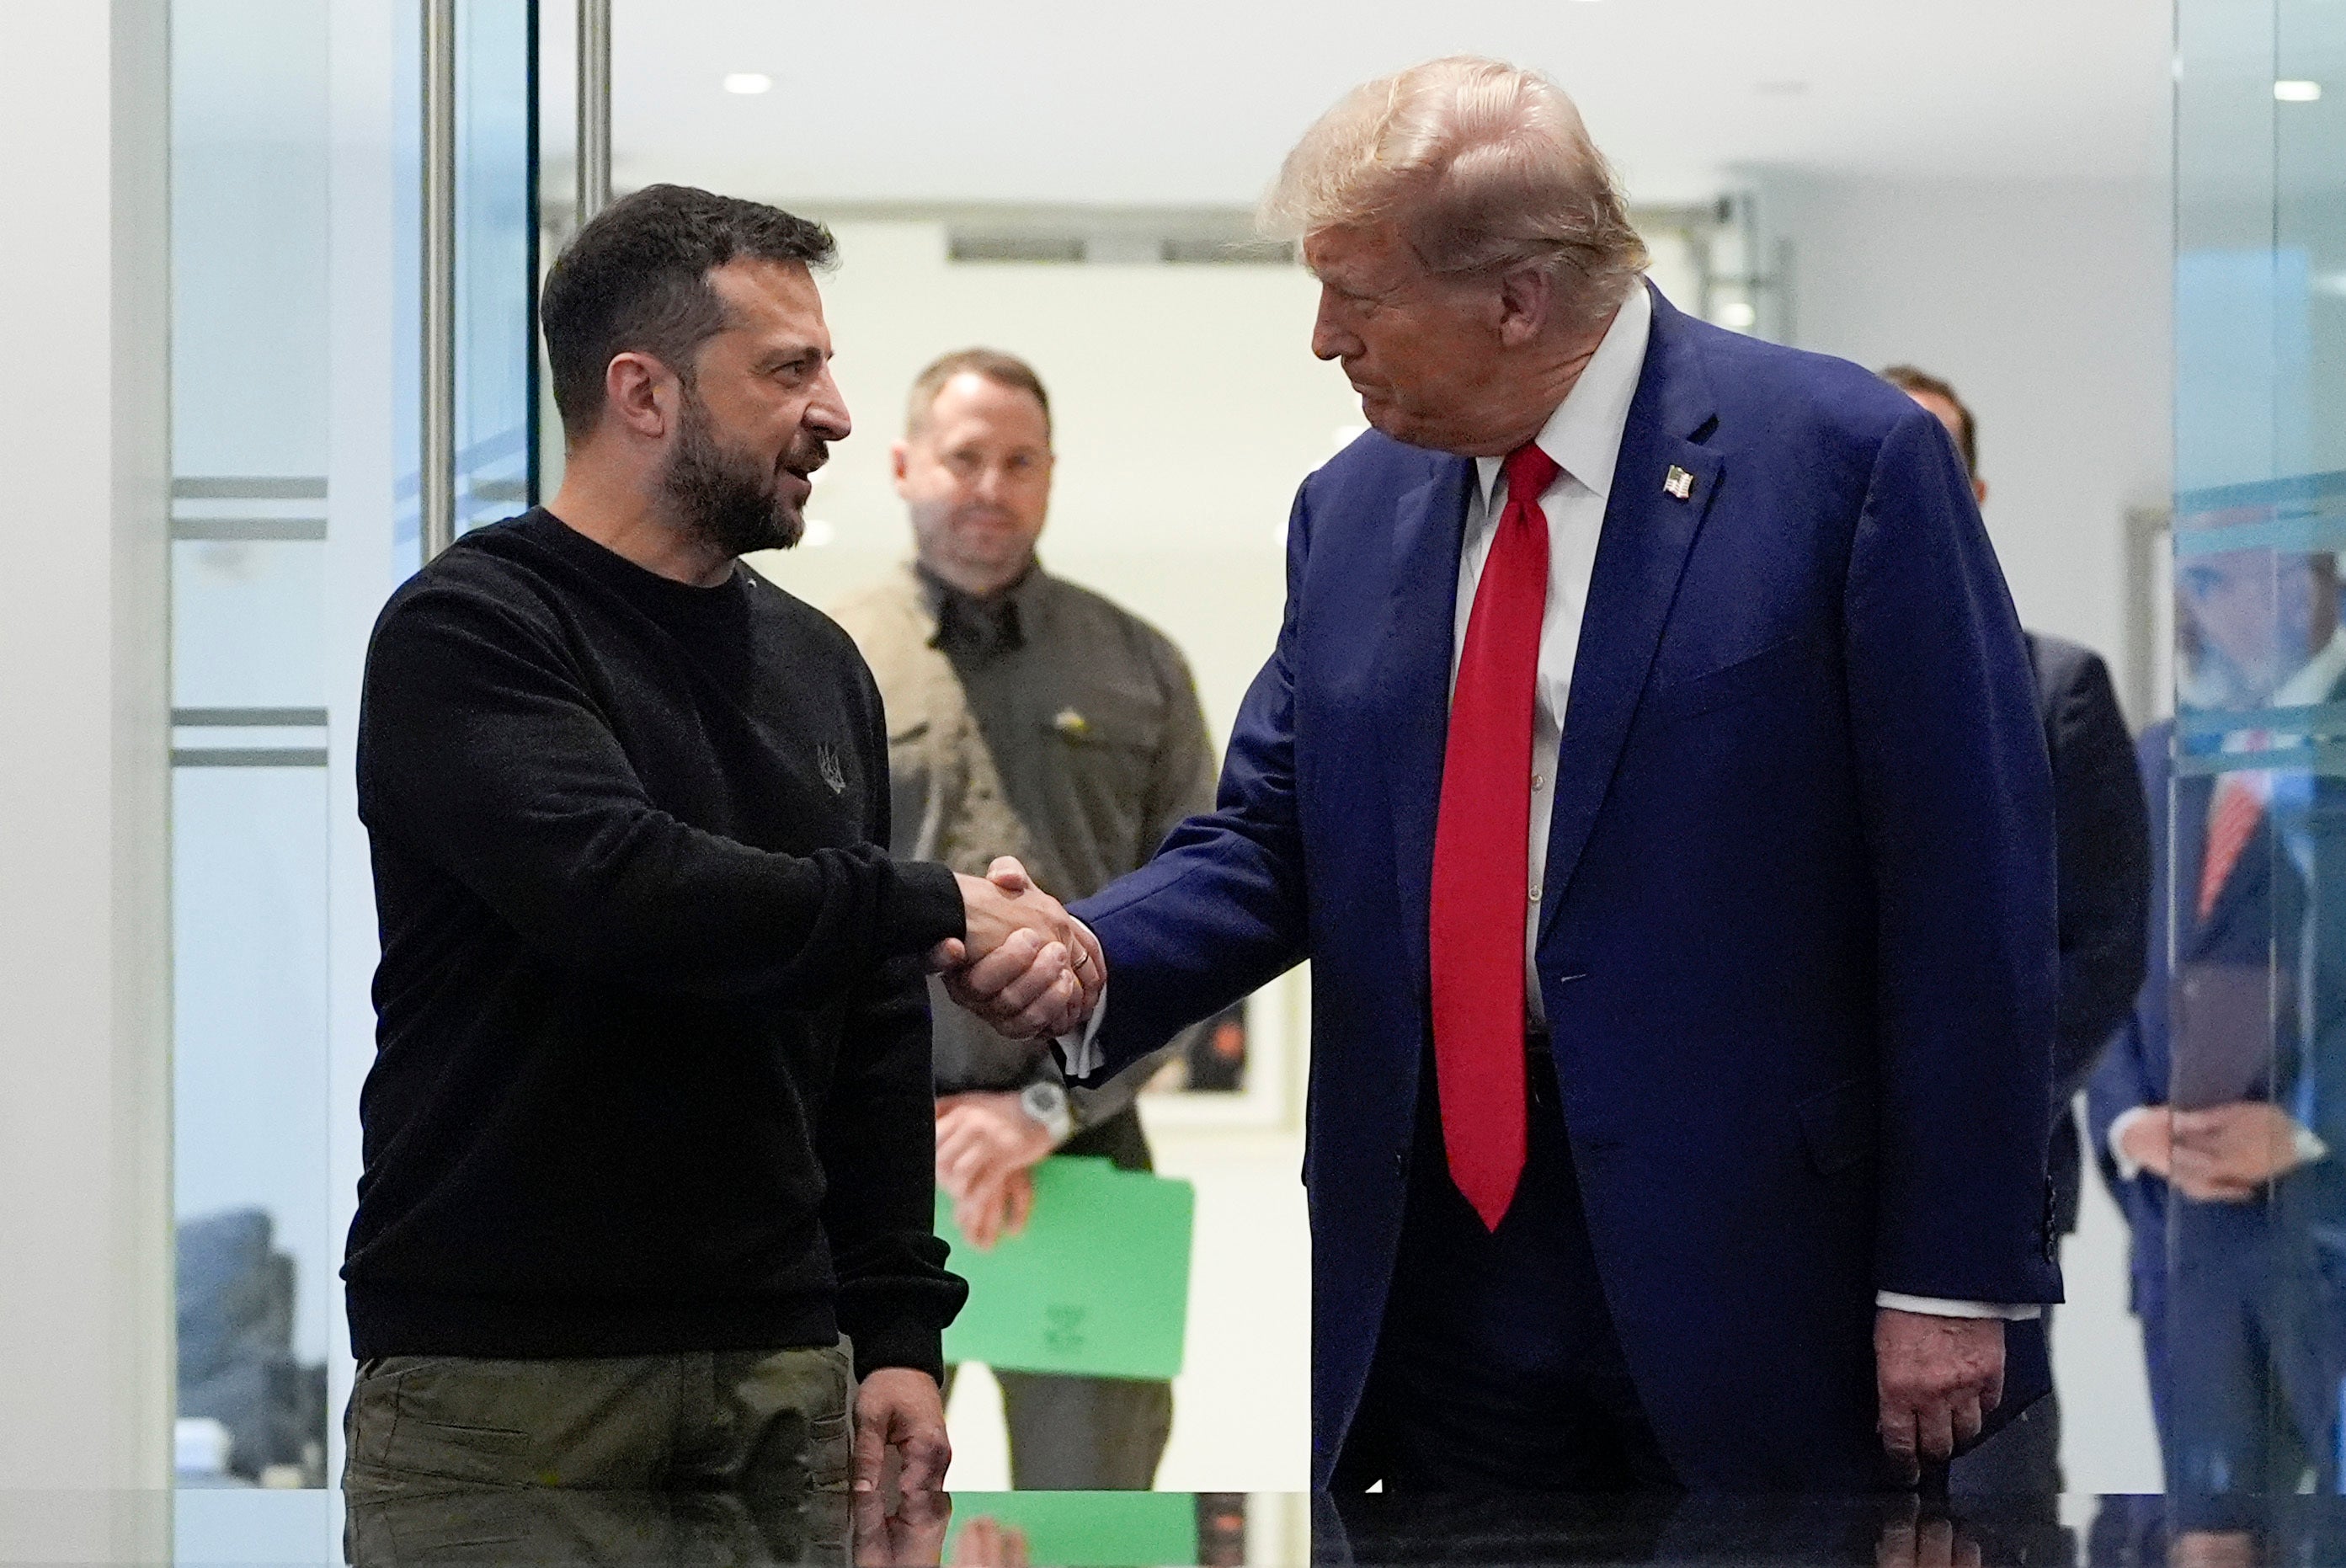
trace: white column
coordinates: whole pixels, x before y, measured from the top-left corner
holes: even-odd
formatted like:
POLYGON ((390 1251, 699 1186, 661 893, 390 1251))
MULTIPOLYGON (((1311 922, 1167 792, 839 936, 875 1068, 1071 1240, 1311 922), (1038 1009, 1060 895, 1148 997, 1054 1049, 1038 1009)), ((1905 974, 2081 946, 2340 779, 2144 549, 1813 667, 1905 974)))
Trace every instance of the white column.
MULTIPOLYGON (((173 1278, 170 1227, 168 583, 168 15, 166 0, 77 0, 76 4, 0 5, 0 147, 8 149, 7 202, 0 210, 0 324, 8 392, 0 423, 0 1490, 162 1488, 171 1476, 173 1278)), ((56 1560, 156 1555, 160 1510, 0 1510, 0 1546, 37 1545, 56 1560)))

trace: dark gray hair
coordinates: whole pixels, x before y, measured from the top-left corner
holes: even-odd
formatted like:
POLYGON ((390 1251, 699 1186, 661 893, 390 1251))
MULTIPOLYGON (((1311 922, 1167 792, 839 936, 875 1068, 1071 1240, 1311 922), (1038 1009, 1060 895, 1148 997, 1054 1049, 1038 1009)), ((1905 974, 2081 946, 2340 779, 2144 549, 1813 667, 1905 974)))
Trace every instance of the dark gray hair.
POLYGON ((712 270, 741 259, 827 268, 836 261, 836 243, 825 227, 770 206, 678 185, 658 183, 614 202, 574 236, 548 272, 539 305, 555 400, 567 434, 575 441, 591 430, 603 409, 607 372, 612 359, 622 352, 648 353, 689 383, 698 346, 727 326, 726 306, 709 281, 712 270))

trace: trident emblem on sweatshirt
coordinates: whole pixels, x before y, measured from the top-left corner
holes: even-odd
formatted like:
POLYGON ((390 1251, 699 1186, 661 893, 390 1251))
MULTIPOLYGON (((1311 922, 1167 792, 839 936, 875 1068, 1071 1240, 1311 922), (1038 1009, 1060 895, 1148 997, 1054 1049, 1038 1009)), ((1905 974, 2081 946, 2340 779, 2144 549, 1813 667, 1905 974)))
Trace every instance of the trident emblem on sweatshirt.
POLYGON ((835 794, 843 795, 848 786, 839 756, 829 744, 820 744, 817 748, 818 768, 821 779, 835 794))

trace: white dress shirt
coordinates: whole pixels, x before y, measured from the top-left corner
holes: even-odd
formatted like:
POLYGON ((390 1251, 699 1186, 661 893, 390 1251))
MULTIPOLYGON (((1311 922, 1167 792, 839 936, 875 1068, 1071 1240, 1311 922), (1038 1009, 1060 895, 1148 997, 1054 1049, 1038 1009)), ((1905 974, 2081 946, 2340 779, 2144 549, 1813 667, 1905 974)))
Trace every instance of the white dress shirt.
MULTIPOLYGON (((1561 470, 1539 500, 1549 528, 1549 575, 1537 661, 1532 749, 1534 772, 1527 850, 1529 895, 1525 919, 1526 1012, 1534 1022, 1545 1022, 1535 959, 1556 769, 1576 652, 1606 512, 1631 406, 1642 375, 1652 321, 1651 298, 1643 285, 1631 289, 1596 350, 1534 442, 1561 470)), ((1503 457, 1477 458, 1477 486, 1469 498, 1459 565, 1451 677, 1454 690, 1476 590, 1506 501, 1503 457)), ((1938 1300, 1881 1292, 1878 1306, 1943 1316, 2036 1318, 2038 1306, 1938 1300)), ((1106 995, 1088 1029, 1061 1038, 1072 1075, 1080 1075, 1099 1060, 1096 1039, 1106 995)))
MULTIPOLYGON (((1651 301, 1645 288, 1631 290, 1572 390, 1534 442, 1560 469, 1539 500, 1549 531, 1549 567, 1535 689, 1525 946, 1526 1010, 1534 1023, 1545 1021, 1533 952, 1536 944, 1557 759, 1579 636, 1617 455, 1642 370, 1651 323, 1651 301)), ((1506 500, 1503 457, 1477 458, 1478 486, 1469 501, 1459 567, 1451 674, 1453 694, 1477 589, 1506 500)))

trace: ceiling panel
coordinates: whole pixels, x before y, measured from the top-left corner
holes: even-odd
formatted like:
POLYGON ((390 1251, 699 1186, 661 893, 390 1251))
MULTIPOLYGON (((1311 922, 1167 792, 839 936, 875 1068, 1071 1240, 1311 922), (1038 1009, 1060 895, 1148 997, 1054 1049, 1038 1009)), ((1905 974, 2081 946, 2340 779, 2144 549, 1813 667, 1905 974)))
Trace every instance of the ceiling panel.
MULTIPOLYGON (((1689 199, 1718 190, 1739 166, 1776 166, 1889 177, 2158 178, 2165 170, 2170 7, 2155 0, 1498 0, 1434 5, 1361 0, 1339 6, 1212 0, 1154 6, 1041 0, 885 0, 816 8, 758 0, 616 0, 616 172, 622 186, 674 178, 770 198, 828 201, 1005 201, 1211 205, 1251 203, 1300 128, 1352 83, 1449 51, 1486 53, 1541 66, 1567 87, 1640 202, 1689 199), (727 93, 722 79, 739 72, 771 77, 763 95, 727 93)), ((568 45, 559 0, 548 0, 549 156, 566 157, 568 45)))

